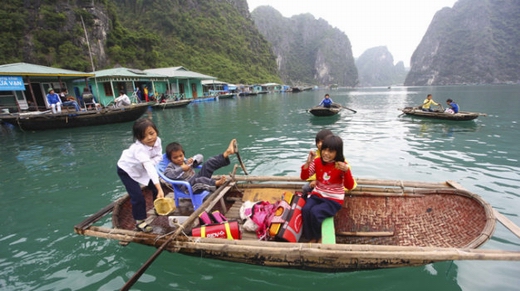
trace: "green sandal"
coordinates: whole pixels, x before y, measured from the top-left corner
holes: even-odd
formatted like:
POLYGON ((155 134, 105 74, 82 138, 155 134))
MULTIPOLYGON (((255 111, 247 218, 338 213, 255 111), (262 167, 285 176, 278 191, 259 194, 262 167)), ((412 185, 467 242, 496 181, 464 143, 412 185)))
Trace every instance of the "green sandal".
POLYGON ((150 225, 144 220, 137 220, 136 223, 136 229, 137 231, 141 231, 147 233, 149 233, 153 231, 153 227, 150 225))

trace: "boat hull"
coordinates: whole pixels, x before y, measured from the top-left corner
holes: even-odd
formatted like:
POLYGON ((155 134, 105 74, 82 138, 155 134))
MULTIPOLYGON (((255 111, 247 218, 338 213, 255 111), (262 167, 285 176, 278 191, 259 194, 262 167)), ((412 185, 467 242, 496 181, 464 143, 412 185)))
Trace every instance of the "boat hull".
POLYGON ((191 100, 179 100, 177 101, 168 101, 164 103, 157 103, 153 105, 153 108, 160 109, 167 109, 171 108, 184 107, 191 103, 193 101, 191 100))
POLYGON ((339 107, 332 107, 328 108, 321 106, 316 106, 308 110, 310 113, 315 116, 331 116, 335 115, 341 111, 341 108, 339 107))
MULTIPOLYGON (((259 241, 254 232, 243 231, 241 240, 234 240, 192 237, 188 231, 197 224, 182 225, 187 236, 182 235, 165 244, 165 250, 203 257, 257 265, 283 267, 323 271, 344 271, 412 266, 417 266, 440 261, 463 259, 489 259, 483 250, 475 250, 492 236, 495 226, 495 219, 491 206, 476 195, 462 189, 454 188, 450 183, 428 183, 358 179, 358 187, 347 195, 343 207, 334 219, 335 225, 336 244, 328 244, 301 242, 293 243, 270 241, 259 241)), ((303 184, 298 178, 235 176, 235 180, 219 188, 222 200, 213 194, 203 203, 203 209, 218 210, 231 220, 240 221, 239 209, 244 201, 277 201, 285 191, 299 192, 303 184)), ((74 227, 77 233, 143 244, 155 247, 161 246, 169 237, 162 234, 174 232, 176 228, 169 225, 167 217, 163 216, 153 218, 154 233, 133 232, 134 222, 131 215, 131 206, 127 195, 114 203, 112 215, 113 228, 91 226, 91 221, 84 222, 74 227)), ((172 215, 190 215, 189 202, 187 207, 180 205, 172 215)), ((508 260, 520 259, 520 253, 501 257, 508 260)), ((144 193, 151 210, 151 193, 146 189, 144 193)))
POLYGON ((143 115, 148 110, 148 104, 140 104, 125 107, 115 108, 106 108, 98 111, 94 110, 83 112, 75 112, 58 114, 46 113, 36 113, 20 114, 16 113, 0 115, 0 119, 4 122, 9 123, 23 130, 45 130, 71 128, 89 126, 101 125, 134 121, 143 115))
POLYGON ((218 95, 218 99, 229 99, 234 98, 236 94, 232 93, 223 93, 225 94, 220 94, 218 95))
POLYGON ((461 112, 454 114, 447 113, 441 112, 435 112, 423 111, 420 109, 408 107, 403 109, 402 110, 403 114, 410 116, 425 118, 445 120, 460 121, 466 121, 473 120, 477 118, 482 114, 473 112, 461 112))

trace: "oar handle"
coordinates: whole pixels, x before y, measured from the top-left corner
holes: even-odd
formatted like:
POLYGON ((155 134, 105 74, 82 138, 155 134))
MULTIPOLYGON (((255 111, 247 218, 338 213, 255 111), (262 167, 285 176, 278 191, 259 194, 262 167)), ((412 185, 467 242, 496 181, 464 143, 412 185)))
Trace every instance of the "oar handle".
POLYGON ((353 113, 357 113, 357 111, 342 105, 342 107, 353 112, 353 113))
POLYGON ((235 140, 233 145, 235 152, 236 155, 242 169, 246 176, 248 173, 245 167, 244 163, 243 163, 239 152, 238 149, 237 141, 235 140))

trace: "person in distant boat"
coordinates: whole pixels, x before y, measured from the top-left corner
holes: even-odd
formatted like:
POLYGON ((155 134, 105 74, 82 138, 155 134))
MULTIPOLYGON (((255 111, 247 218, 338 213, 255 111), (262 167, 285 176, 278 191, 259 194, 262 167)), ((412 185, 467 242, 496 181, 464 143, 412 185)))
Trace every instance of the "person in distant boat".
POLYGON ((120 93, 120 96, 116 98, 115 98, 114 102, 115 102, 116 107, 127 106, 131 105, 131 103, 130 99, 125 93, 122 89, 119 93, 120 93))
POLYGON ((459 112, 459 108, 458 104, 457 104, 451 99, 447 99, 446 102, 449 107, 449 108, 446 109, 445 112, 448 113, 454 114, 459 112))
POLYGON ((322 106, 326 108, 330 108, 334 102, 333 101, 330 97, 328 93, 326 94, 325 94, 324 98, 320 103, 318 106, 322 106))
POLYGON ((227 181, 224 175, 218 180, 211 179, 213 172, 223 167, 230 165, 230 161, 229 156, 237 153, 236 144, 236 139, 232 139, 226 150, 221 154, 212 157, 203 163, 203 156, 199 154, 187 159, 185 157, 185 153, 182 146, 178 142, 173 142, 167 145, 166 150, 167 157, 170 162, 164 171, 164 175, 170 179, 175 180, 180 180, 189 182, 194 193, 200 193, 206 190, 213 192, 213 191, 227 181), (202 164, 202 169, 197 173, 193 169, 202 164))
POLYGON ((55 93, 53 88, 49 88, 48 91, 48 93, 46 97, 49 105, 51 109, 53 114, 60 113, 61 113, 61 108, 62 104, 58 94, 55 93))
POLYGON ((335 135, 329 135, 323 140, 321 148, 321 157, 317 158, 313 151, 309 152, 306 162, 301 167, 300 179, 305 180, 316 173, 316 185, 307 199, 305 205, 302 209, 302 221, 303 237, 312 243, 319 242, 322 236, 321 230, 321 226, 324 220, 329 217, 333 217, 341 208, 343 204, 345 195, 345 189, 350 190, 356 188, 356 182, 352 175, 349 163, 345 162, 345 158, 343 154, 343 142, 341 138, 335 135))
POLYGON ((80 108, 78 104, 72 96, 67 96, 68 94, 68 92, 66 88, 62 88, 60 94, 60 98, 63 105, 64 106, 72 106, 74 107, 76 111, 80 111, 80 108))
POLYGON ((435 102, 432 98, 432 94, 428 94, 421 107, 423 111, 427 111, 431 112, 435 111, 431 108, 432 105, 439 106, 440 106, 440 104, 435 102))
MULTIPOLYGON (((321 157, 321 151, 322 143, 325 138, 330 135, 333 135, 332 131, 328 129, 322 129, 316 134, 315 139, 316 151, 313 151, 314 156, 317 158, 321 157)), ((307 182, 302 188, 302 195, 306 200, 308 197, 309 193, 313 190, 316 185, 316 177, 317 176, 313 175, 305 181, 307 181, 307 182)))
POLYGON ((157 198, 164 198, 164 193, 161 186, 158 174, 155 167, 162 159, 162 146, 157 127, 149 118, 141 118, 134 122, 133 129, 133 133, 134 143, 127 149, 123 151, 120 158, 117 163, 117 173, 129 194, 132 207, 132 215, 136 222, 136 230, 150 233, 154 228, 145 221, 147 216, 146 207, 146 202, 140 185, 146 185, 153 195, 153 201, 157 198))

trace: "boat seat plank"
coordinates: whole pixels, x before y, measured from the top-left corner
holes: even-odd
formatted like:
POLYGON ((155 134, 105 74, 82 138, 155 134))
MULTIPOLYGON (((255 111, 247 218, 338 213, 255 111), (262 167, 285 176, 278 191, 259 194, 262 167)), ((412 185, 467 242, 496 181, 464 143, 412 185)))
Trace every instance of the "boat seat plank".
POLYGON ((245 189, 244 194, 242 200, 245 201, 254 201, 252 202, 261 201, 267 201, 271 203, 275 203, 277 201, 281 200, 282 195, 285 191, 282 189, 277 189, 275 188, 271 189, 267 188, 260 189, 262 188, 253 188, 249 189, 245 189))

